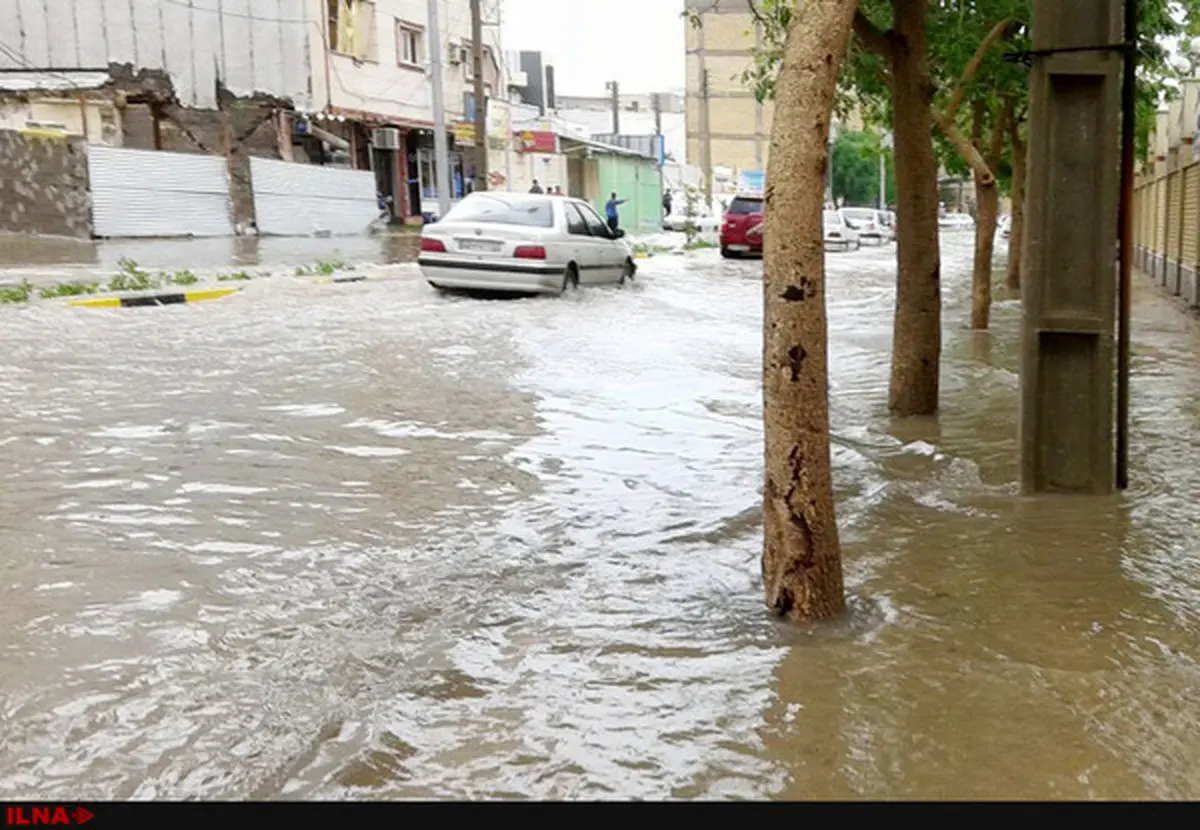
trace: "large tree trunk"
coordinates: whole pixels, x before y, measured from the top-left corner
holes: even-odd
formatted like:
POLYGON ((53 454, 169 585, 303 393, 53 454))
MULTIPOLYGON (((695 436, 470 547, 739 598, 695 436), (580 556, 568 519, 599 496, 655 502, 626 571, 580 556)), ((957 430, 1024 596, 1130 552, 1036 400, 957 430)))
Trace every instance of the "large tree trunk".
POLYGON ((941 338, 940 255, 938 225, 937 163, 932 142, 932 88, 928 64, 926 28, 929 0, 893 0, 894 13, 890 55, 890 74, 895 141, 897 196, 897 253, 898 271, 889 402, 889 410, 899 416, 935 414, 938 408, 941 338))
POLYGON ((1021 287, 1021 253, 1023 238, 1025 184, 1026 174, 1026 146, 1020 135, 1019 125, 1014 120, 1010 125, 1013 170, 1012 187, 1012 207, 1006 278, 1006 286, 1010 294, 1014 296, 1019 294, 1021 287))
POLYGON ((777 614, 798 623, 838 616, 846 607, 832 484, 828 404, 827 334, 823 234, 823 187, 834 92, 840 63, 845 54, 857 0, 806 0, 805 11, 790 26, 778 82, 767 178, 764 280, 764 411, 766 480, 764 487, 764 548, 762 564, 767 605, 777 614))

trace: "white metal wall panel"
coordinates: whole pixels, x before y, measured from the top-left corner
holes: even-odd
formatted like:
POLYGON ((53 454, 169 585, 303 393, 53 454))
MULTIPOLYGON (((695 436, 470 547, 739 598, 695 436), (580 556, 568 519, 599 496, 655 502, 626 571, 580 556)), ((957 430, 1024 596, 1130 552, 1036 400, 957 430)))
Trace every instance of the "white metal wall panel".
POLYGON ((223 157, 111 148, 91 144, 88 149, 89 169, 92 196, 94 233, 102 237, 233 236, 234 230, 231 214, 229 175, 226 161, 223 157))
POLYGON ((379 214, 374 173, 256 158, 251 158, 251 166, 257 228, 261 234, 284 236, 305 236, 320 232, 338 235, 364 234, 379 214))

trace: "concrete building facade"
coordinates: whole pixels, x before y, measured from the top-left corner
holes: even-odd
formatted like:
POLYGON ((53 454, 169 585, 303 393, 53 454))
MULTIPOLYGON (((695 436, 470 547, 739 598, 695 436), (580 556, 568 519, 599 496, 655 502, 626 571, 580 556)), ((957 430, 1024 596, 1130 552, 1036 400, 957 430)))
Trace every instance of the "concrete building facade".
POLYGON ((762 41, 762 30, 744 0, 686 0, 687 11, 698 19, 699 26, 686 19, 686 104, 687 160, 712 173, 715 192, 735 180, 737 172, 765 170, 773 110, 772 101, 760 103, 741 77, 753 64, 755 51, 762 41))
MULTIPOLYGON (((107 146, 230 155, 246 170, 250 156, 375 171, 381 193, 392 197, 396 215, 414 218, 435 194, 427 0, 13 0, 14 8, 0 18, 0 128, 55 129, 107 146)), ((473 117, 470 0, 439 0, 446 112, 451 144, 452 185, 459 196, 471 176, 466 125, 473 117)), ((484 0, 484 94, 508 97, 494 0, 484 0)))

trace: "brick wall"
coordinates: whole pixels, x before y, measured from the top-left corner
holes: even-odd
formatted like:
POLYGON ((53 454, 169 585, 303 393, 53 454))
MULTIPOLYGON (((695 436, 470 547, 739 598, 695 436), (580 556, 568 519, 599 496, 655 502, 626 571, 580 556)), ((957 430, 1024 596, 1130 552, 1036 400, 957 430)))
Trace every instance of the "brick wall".
POLYGON ((0 130, 0 231, 85 238, 90 238, 92 234, 86 143, 83 138, 49 138, 8 130, 0 130))

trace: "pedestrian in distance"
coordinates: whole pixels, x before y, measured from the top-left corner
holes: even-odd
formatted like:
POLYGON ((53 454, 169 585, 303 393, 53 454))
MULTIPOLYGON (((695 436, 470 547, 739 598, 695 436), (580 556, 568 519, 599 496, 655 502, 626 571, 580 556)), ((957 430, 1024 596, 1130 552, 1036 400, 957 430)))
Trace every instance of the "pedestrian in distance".
POLYGON ((627 199, 619 199, 617 193, 613 192, 610 199, 606 205, 606 212, 607 220, 610 231, 615 235, 619 226, 619 219, 618 206, 628 201, 627 199))
POLYGON ((543 194, 544 192, 537 179, 534 179, 531 186, 529 193, 534 194, 543 194))

